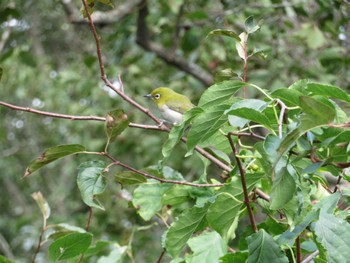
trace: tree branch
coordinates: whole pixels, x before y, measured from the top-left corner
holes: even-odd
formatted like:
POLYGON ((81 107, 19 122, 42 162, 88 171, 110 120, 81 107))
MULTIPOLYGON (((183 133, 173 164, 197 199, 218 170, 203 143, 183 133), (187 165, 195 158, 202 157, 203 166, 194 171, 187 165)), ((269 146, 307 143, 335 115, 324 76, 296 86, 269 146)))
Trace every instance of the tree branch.
MULTIPOLYGON (((26 107, 22 107, 1 101, 0 100, 0 105, 2 105, 11 109, 18 111, 28 112, 40 115, 47 116, 55 118, 69 119, 72 120, 82 120, 87 121, 85 120, 103 121, 103 122, 107 119, 104 117, 95 116, 89 115, 91 116, 85 116, 69 115, 56 113, 52 112, 37 110, 32 108, 26 107)), ((129 123, 129 127, 133 128, 137 128, 149 130, 166 131, 169 129, 165 126, 151 125, 140 124, 136 123, 129 123)))
POLYGON ((159 178, 142 171, 136 169, 132 167, 117 160, 107 152, 103 152, 99 154, 106 156, 108 158, 113 161, 113 164, 120 166, 128 170, 141 175, 147 178, 156 180, 160 182, 161 183, 170 183, 174 184, 191 186, 196 187, 221 187, 225 185, 220 183, 218 184, 200 184, 187 182, 183 181, 171 180, 159 178))
POLYGON ((150 41, 149 36, 149 31, 147 26, 146 19, 148 12, 147 0, 143 0, 140 6, 137 24, 137 30, 136 43, 146 50, 154 53, 160 58, 169 64, 174 66, 183 71, 191 75, 203 83, 204 85, 209 86, 213 84, 213 79, 212 75, 197 65, 193 63, 189 62, 181 57, 173 56, 171 50, 168 50, 159 44, 150 41))

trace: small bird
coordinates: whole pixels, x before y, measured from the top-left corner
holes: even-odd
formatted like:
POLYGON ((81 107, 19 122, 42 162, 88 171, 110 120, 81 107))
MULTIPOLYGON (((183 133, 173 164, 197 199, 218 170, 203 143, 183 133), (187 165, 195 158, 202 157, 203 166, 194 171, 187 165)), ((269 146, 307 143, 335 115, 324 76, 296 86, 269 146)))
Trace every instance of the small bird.
POLYGON ((151 98, 157 106, 165 120, 175 125, 182 123, 184 113, 194 107, 189 98, 181 94, 177 93, 171 89, 166 87, 160 87, 155 89, 149 94, 148 94, 143 97, 151 98))

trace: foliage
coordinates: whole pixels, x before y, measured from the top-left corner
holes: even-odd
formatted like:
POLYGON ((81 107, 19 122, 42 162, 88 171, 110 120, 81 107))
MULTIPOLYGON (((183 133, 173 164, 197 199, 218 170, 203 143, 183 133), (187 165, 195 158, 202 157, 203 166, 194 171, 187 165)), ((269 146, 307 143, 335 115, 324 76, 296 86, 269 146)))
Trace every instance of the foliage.
POLYGON ((302 2, 266 1, 260 6, 251 0, 244 4, 210 1, 189 2, 133 1, 140 20, 148 6, 151 11, 146 20, 152 27, 152 37, 147 36, 131 11, 118 22, 118 33, 110 20, 98 21, 100 9, 106 14, 119 7, 110 1, 89 1, 82 5, 74 27, 68 22, 57 23, 58 15, 72 7, 64 4, 58 8, 55 2, 35 3, 32 9, 21 1, 5 4, 0 17, 3 28, 10 29, 11 20, 15 25, 12 34, 15 43, 6 45, 0 57, 0 82, 4 87, 2 99, 20 105, 32 105, 30 109, 2 103, 0 110, 4 127, 0 129, 1 141, 3 161, 0 166, 6 173, 1 180, 5 198, 1 202, 5 212, 0 220, 1 236, 12 241, 5 257, 15 261, 28 258, 28 249, 36 262, 68 260, 76 262, 148 262, 161 261, 164 253, 170 262, 299 262, 311 254, 318 262, 343 262, 350 257, 349 195, 350 165, 349 95, 346 86, 350 77, 346 43, 350 36, 347 31, 349 17, 344 14, 345 3, 334 1, 316 1, 309 5, 302 2), (166 127, 148 110, 137 103, 157 82, 178 88, 186 82, 191 89, 183 91, 197 100, 197 106, 185 114, 184 122, 173 127, 166 127), (35 11, 41 8, 54 10, 41 15, 48 21, 45 27, 35 26, 39 21, 35 11), (94 40, 87 22, 91 12, 96 28, 91 31, 103 37, 94 40), (142 51, 133 44, 131 34, 135 34, 139 45, 155 55, 142 51), (111 83, 106 75, 113 75, 120 72, 123 78, 111 83), (28 42, 25 34, 36 36, 39 27, 42 44, 34 37, 28 42), (179 69, 165 68, 157 57, 179 69), (144 125, 148 116, 160 125, 144 125), (91 125, 88 121, 104 121, 104 125, 91 125), (36 201, 41 213, 31 211, 36 201), (205 84, 215 73, 213 84, 205 84), (25 199, 39 189, 32 196, 35 202, 25 199), (254 17, 267 17, 257 23, 254 17), (15 215, 23 215, 22 220, 13 219, 15 215), (96 76, 101 71, 102 85, 96 76), (164 50, 173 54, 166 57, 164 50), (74 124, 64 119, 77 120, 74 124), (16 222, 7 227, 9 220, 16 222), (152 45, 156 38, 159 45, 152 45), (69 116, 57 112, 69 112, 69 116))

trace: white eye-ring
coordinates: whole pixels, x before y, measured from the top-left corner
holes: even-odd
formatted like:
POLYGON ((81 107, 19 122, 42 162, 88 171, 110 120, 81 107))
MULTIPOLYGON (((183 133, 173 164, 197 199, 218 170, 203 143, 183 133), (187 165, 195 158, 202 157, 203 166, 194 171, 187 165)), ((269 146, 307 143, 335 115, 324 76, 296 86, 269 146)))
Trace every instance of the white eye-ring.
POLYGON ((154 97, 156 99, 160 99, 161 95, 160 97, 160 94, 155 94, 154 97))

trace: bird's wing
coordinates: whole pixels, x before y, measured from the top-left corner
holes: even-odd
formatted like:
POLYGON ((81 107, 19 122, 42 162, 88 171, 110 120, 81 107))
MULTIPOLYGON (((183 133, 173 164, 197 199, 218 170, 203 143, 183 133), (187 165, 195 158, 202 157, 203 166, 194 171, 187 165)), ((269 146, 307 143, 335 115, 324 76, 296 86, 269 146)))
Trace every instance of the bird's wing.
POLYGON ((176 102, 171 101, 167 102, 168 107, 171 109, 180 113, 184 113, 194 107, 194 105, 188 100, 188 101, 186 100, 180 103, 175 101, 176 102))

